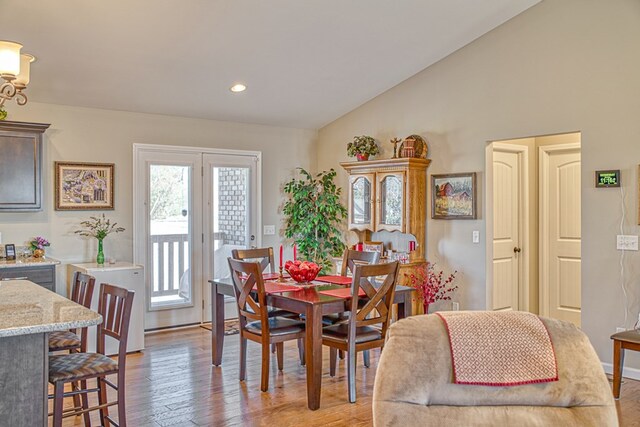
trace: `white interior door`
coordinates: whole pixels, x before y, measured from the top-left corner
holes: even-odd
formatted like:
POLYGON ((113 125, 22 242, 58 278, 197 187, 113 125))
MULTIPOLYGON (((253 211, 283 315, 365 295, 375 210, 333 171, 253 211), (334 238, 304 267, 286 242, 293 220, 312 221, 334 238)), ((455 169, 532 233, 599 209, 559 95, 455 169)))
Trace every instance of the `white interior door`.
POLYGON ((520 212, 521 198, 520 190, 521 168, 520 154, 518 152, 504 151, 494 148, 493 153, 493 287, 492 310, 520 310, 519 293, 521 278, 521 264, 520 260, 521 242, 520 212))
POLYGON ((202 205, 200 196, 202 192, 201 167, 202 157, 200 153, 143 151, 137 156, 136 185, 136 262, 144 265, 147 289, 145 328, 150 329, 197 323, 201 321, 202 286, 196 285, 203 281, 201 264, 202 244, 199 238, 202 232, 202 205))
POLYGON ((541 224, 540 228, 541 250, 541 315, 569 321, 580 327, 581 313, 581 161, 579 144, 564 145, 541 147, 540 164, 541 224))
MULTIPOLYGON (((261 244, 258 231, 259 217, 259 155, 215 154, 204 154, 203 159, 203 199, 205 203, 203 240, 205 258, 203 262, 206 277, 218 279, 230 277, 227 258, 230 257, 233 249, 256 247, 261 244)), ((208 285, 204 291, 203 316, 204 321, 211 321, 211 300, 208 285)), ((233 298, 228 298, 225 308, 225 318, 237 317, 237 308, 233 298)))

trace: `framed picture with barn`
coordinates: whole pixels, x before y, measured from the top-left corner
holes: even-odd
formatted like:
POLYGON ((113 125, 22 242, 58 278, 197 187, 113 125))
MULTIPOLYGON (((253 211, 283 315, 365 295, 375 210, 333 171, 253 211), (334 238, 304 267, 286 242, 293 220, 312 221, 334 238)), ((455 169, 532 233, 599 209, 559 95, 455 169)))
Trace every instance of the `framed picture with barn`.
POLYGON ((476 172, 466 173, 431 175, 431 217, 434 219, 476 219, 476 172))
POLYGON ((114 210, 114 164, 96 163, 55 162, 55 210, 114 210))

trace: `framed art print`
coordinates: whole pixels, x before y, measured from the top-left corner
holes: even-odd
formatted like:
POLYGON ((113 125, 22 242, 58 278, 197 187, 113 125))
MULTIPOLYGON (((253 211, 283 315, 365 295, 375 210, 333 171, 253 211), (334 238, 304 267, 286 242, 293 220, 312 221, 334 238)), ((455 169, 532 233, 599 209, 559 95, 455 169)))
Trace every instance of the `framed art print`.
POLYGON ((468 173, 433 175, 431 177, 431 215, 433 219, 476 219, 476 172, 468 173))
POLYGON ((114 164, 94 163, 55 162, 55 210, 114 210, 114 164))

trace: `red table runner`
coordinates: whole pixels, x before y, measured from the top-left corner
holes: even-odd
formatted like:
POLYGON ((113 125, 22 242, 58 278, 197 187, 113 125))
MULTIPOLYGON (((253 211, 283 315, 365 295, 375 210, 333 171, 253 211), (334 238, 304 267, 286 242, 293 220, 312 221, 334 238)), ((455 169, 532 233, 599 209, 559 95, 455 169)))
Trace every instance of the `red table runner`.
MULTIPOLYGON (((269 281, 264 283, 265 291, 268 294, 295 291, 302 289, 303 288, 293 285, 287 285, 269 281)), ((255 285, 253 290, 257 289, 255 285)))
POLYGON ((327 276, 320 276, 315 279, 317 281, 341 285, 350 285, 352 282, 352 278, 350 277, 341 276, 337 275, 329 275, 327 276))
MULTIPOLYGON (((321 290, 317 292, 319 293, 340 298, 350 298, 352 294, 351 292, 351 288, 341 288, 339 289, 321 290)), ((362 288, 359 288, 358 296, 365 296, 366 294, 362 288)))

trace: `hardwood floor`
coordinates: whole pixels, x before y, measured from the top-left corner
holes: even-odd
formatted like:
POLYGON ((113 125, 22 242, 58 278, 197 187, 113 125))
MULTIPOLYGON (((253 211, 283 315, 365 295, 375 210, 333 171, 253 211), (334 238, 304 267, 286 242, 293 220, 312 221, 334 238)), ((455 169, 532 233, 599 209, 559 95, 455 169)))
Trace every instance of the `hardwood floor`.
MULTIPOLYGON (((210 332, 202 328, 193 328, 146 335, 146 351, 128 356, 127 377, 127 403, 128 425, 133 427, 162 426, 372 426, 371 401, 375 371, 380 353, 377 349, 371 352, 371 369, 364 368, 360 358, 357 371, 357 401, 354 405, 348 402, 345 362, 340 361, 336 378, 329 377, 328 349, 324 348, 322 395, 321 408, 315 412, 306 408, 306 380, 304 368, 300 366, 295 342, 285 343, 285 364, 283 372, 277 371, 275 356, 271 361, 271 372, 269 393, 260 392, 260 347, 249 342, 247 380, 241 384, 238 380, 238 336, 230 336, 225 341, 222 368, 210 365, 210 332)), ((640 426, 640 382, 625 379, 618 406, 622 426, 640 426)), ((82 425, 82 417, 71 417, 64 420, 64 426, 82 425)), ((100 425, 96 413, 92 415, 93 425, 100 425)), ((71 405, 71 399, 67 399, 66 405, 71 405)))

